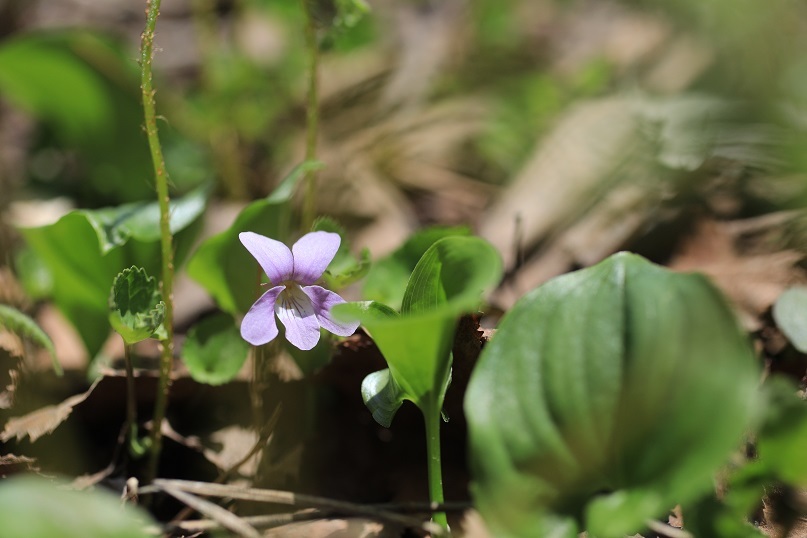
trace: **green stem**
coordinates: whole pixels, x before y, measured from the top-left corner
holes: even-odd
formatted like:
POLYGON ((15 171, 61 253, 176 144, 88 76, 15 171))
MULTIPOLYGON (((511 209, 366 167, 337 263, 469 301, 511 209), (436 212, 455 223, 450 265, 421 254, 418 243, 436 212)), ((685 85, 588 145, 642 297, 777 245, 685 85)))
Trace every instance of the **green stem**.
POLYGON ((165 414, 170 386, 170 374, 173 358, 173 249, 169 221, 170 217, 169 208, 168 178, 157 129, 152 72, 153 47, 155 28, 160 8, 161 0, 147 0, 147 23, 141 38, 141 87, 146 131, 154 169, 160 212, 161 247, 162 261, 162 295, 166 306, 164 324, 166 331, 166 337, 162 342, 162 352, 159 376, 158 391, 156 396, 151 436, 151 451, 144 482, 149 483, 156 477, 162 440, 162 424, 165 414))
POLYGON ((126 416, 128 436, 128 442, 129 452, 132 457, 138 458, 144 455, 147 449, 148 445, 141 442, 139 436, 136 412, 136 407, 135 384, 133 366, 131 355, 132 353, 132 346, 124 342, 124 356, 126 375, 127 394, 126 395, 126 416))
MULTIPOLYGON (((441 419, 440 406, 436 406, 430 409, 423 409, 425 424, 427 445, 428 471, 428 476, 430 499, 432 505, 444 504, 441 461, 440 436, 441 419)), ((433 515, 433 521, 444 528, 448 531, 448 524, 447 517, 445 512, 435 512, 433 515)))
MULTIPOLYGON (((309 56, 307 76, 308 80, 306 115, 306 148, 305 159, 310 162, 316 159, 317 144, 319 125, 318 69, 319 61, 319 47, 317 39, 316 23, 312 11, 311 0, 301 0, 306 22, 305 32, 306 46, 309 56)), ((316 216, 316 170, 308 170, 304 176, 305 192, 303 207, 303 230, 309 230, 313 224, 316 216)))

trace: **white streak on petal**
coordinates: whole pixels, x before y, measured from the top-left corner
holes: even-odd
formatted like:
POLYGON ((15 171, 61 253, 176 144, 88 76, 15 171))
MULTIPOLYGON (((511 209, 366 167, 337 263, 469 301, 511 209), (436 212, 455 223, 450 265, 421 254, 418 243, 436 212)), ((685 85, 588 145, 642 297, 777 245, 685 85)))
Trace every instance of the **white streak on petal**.
POLYGON ((286 329, 286 339, 293 345, 302 350, 310 350, 318 343, 320 336, 319 330, 320 326, 309 297, 299 286, 291 285, 280 296, 275 304, 275 312, 286 329))

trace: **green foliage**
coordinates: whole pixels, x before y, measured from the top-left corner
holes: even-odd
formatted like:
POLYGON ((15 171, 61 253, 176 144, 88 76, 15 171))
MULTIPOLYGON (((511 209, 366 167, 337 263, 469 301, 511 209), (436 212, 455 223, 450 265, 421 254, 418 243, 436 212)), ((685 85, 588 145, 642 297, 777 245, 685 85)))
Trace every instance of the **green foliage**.
POLYGON ((775 322, 795 348, 803 353, 807 353, 807 287, 794 287, 783 292, 774 304, 772 312, 775 322))
POLYGON ((261 277, 261 270, 252 257, 239 241, 239 233, 249 231, 280 240, 287 238, 291 213, 290 200, 297 184, 307 171, 320 168, 322 163, 307 161, 297 166, 269 197, 250 203, 240 212, 235 221, 228 229, 206 240, 196 251, 191 258, 188 265, 188 274, 210 293, 221 309, 231 314, 246 313, 253 304, 261 277))
POLYGON ((242 367, 247 358, 249 350, 249 344, 243 340, 230 315, 220 314, 205 319, 193 326, 189 331, 183 347, 183 359, 191 375, 196 381, 213 385, 219 385, 232 380, 242 367))
POLYGON ((458 236, 467 236, 471 232, 465 227, 431 227, 419 231, 409 237, 406 242, 390 255, 374 263, 367 274, 363 289, 363 296, 367 299, 380 302, 396 308, 400 308, 409 277, 416 265, 427 250, 437 241, 445 237, 458 236))
POLYGON ((151 176, 150 162, 146 140, 142 135, 137 73, 127 52, 116 43, 86 31, 64 31, 23 35, 6 41, 0 47, 0 95, 42 122, 55 147, 49 149, 77 151, 83 166, 84 173, 78 186, 84 199, 114 203, 145 199, 152 196, 151 185, 143 179, 151 176))
POLYGON ((109 320, 114 330, 119 333, 127 345, 132 345, 153 336, 160 328, 165 316, 165 304, 161 299, 156 279, 150 276, 141 268, 133 267, 124 270, 115 277, 109 299, 109 320))
POLYGON ((340 234, 341 240, 340 246, 334 258, 323 276, 327 288, 334 289, 340 289, 364 277, 370 269, 370 256, 369 249, 363 249, 358 259, 350 251, 350 245, 344 229, 337 222, 327 217, 319 217, 314 224, 311 231, 323 231, 340 234))
POLYGON ((470 383, 465 400, 474 481, 472 491, 480 511, 496 536, 552 535, 574 537, 583 528, 598 538, 625 536, 641 530, 646 519, 658 517, 677 503, 686 504, 710 490, 712 476, 751 424, 760 399, 757 388, 759 373, 751 348, 721 296, 701 275, 672 273, 632 254, 620 253, 591 268, 556 278, 522 298, 504 317, 492 342, 485 348, 470 383))
POLYGON ((53 343, 49 336, 39 327, 33 319, 16 309, 10 306, 0 304, 0 327, 1 327, 21 337, 29 339, 47 350, 51 356, 54 369, 58 375, 62 375, 63 371, 61 366, 58 361, 53 343))
POLYGON ((64 483, 54 483, 39 477, 26 476, 8 478, 0 482, 0 521, 4 522, 0 528, 0 538, 48 538, 56 536, 63 538, 147 538, 151 535, 146 530, 146 526, 152 523, 146 513, 129 505, 122 505, 119 499, 114 495, 100 491, 77 491, 68 489, 64 483))
MULTIPOLYGON (((41 258, 53 277, 53 301, 76 328, 91 356, 96 354, 108 336, 109 294, 115 276, 127 266, 141 266, 148 274, 160 274, 159 211, 157 202, 149 203, 143 202, 96 210, 78 210, 70 212, 54 224, 35 228, 22 228, 21 232, 34 252, 41 258)), ((175 245, 175 264, 179 266, 192 245, 201 223, 201 216, 206 205, 207 189, 198 189, 172 202, 170 223, 175 245)))
POLYGON ((482 292, 497 283, 501 275, 501 260, 492 246, 480 238, 456 236, 445 238, 432 244, 415 267, 405 291, 401 316, 385 305, 376 302, 350 303, 334 307, 333 311, 338 316, 358 318, 370 333, 389 365, 389 380, 394 383, 394 388, 382 384, 384 374, 372 374, 363 382, 362 390, 365 401, 376 418, 383 417, 384 423, 389 423, 397 407, 392 407, 393 401, 411 400, 427 415, 440 412, 450 375, 451 347, 457 318, 461 313, 477 308, 482 292))

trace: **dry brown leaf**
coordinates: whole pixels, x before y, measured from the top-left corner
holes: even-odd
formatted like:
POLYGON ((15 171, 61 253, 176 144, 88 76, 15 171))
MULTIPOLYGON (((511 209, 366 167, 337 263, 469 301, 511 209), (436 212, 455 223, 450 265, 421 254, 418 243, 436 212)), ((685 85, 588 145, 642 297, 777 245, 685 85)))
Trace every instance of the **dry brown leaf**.
POLYGON ((0 478, 19 472, 27 472, 31 471, 35 472, 39 470, 35 465, 36 459, 24 456, 19 456, 12 454, 7 454, 5 455, 0 455, 0 478))
POLYGON ((14 357, 23 358, 25 351, 23 342, 19 336, 11 332, 0 329, 0 348, 4 349, 10 353, 14 357))
POLYGON ((13 438, 20 440, 27 436, 34 442, 43 435, 53 432, 71 414, 74 407, 87 399, 102 378, 98 378, 86 392, 71 397, 57 405, 49 405, 20 417, 9 418, 0 437, 0 441, 7 442, 13 438))
POLYGON ((281 538, 396 538, 401 536, 402 529, 396 526, 384 525, 378 522, 359 518, 349 519, 327 519, 290 524, 265 532, 264 537, 281 538))
POLYGON ((14 369, 9 369, 9 383, 6 387, 0 394, 0 409, 10 409, 13 405, 20 374, 18 370, 14 369))

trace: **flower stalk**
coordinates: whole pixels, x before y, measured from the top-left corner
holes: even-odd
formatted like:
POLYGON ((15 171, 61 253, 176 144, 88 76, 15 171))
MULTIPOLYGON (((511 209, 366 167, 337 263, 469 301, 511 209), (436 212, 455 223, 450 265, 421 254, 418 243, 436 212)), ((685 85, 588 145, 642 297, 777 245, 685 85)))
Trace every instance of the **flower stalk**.
POLYGON ((166 337, 162 342, 162 354, 160 364, 159 379, 153 418, 149 463, 146 469, 145 482, 149 483, 156 477, 162 441, 162 424, 165 414, 170 386, 170 374, 173 358, 173 249, 170 222, 168 183, 168 177, 157 128, 152 71, 153 48, 156 23, 159 13, 161 0, 147 0, 147 16, 146 25, 141 37, 141 88, 146 132, 154 170, 156 187, 160 211, 161 253, 162 262, 161 281, 162 295, 165 305, 165 313, 164 324, 166 337))
MULTIPOLYGON (((305 160, 310 162, 316 160, 317 142, 319 131, 319 104, 318 87, 319 45, 317 39, 316 23, 311 0, 300 0, 305 17, 305 35, 306 47, 309 54, 307 76, 308 80, 307 91, 306 120, 306 145, 305 160)), ((303 222, 303 229, 310 229, 314 222, 316 213, 316 169, 310 169, 305 173, 304 183, 305 187, 302 216, 303 222)))

